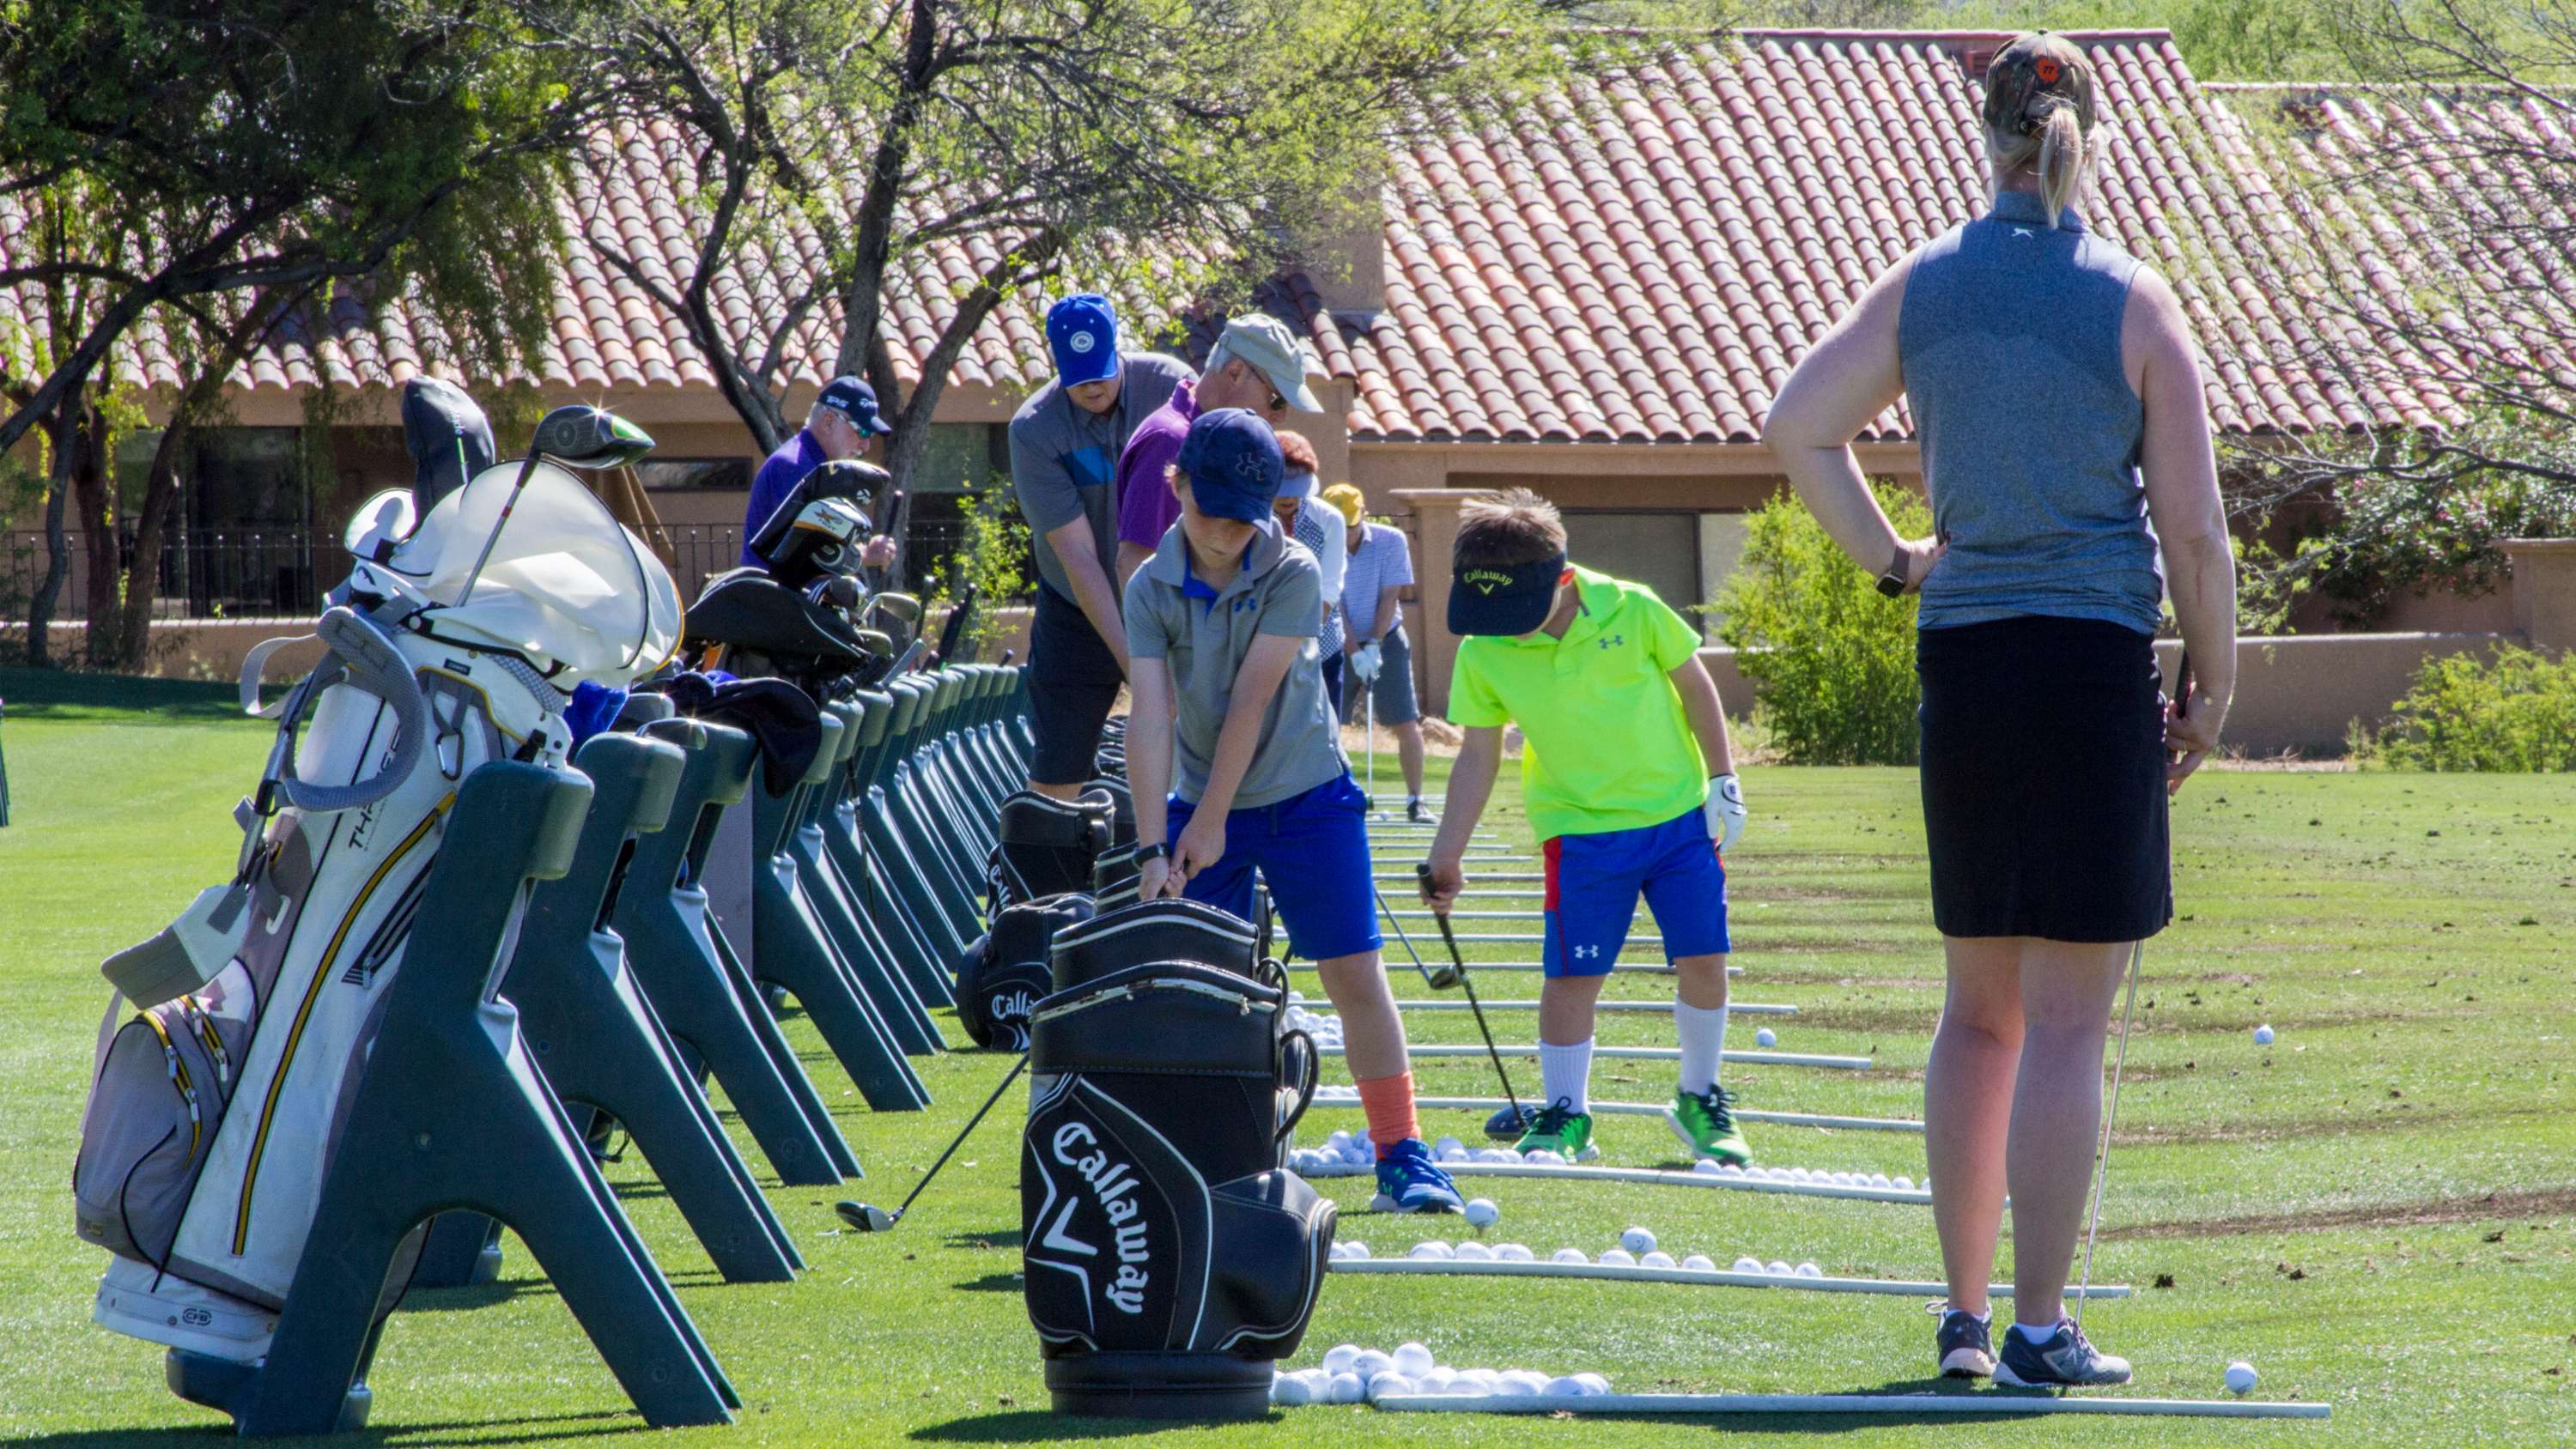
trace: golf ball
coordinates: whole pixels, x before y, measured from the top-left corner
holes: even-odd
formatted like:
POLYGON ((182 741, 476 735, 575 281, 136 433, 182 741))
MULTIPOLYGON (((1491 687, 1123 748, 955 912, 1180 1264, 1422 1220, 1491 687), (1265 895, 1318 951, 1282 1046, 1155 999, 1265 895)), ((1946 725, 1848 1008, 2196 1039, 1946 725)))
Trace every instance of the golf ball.
POLYGON ((1776 1033, 1768 1027, 1758 1028, 1756 1034, 1756 1045, 1767 1049, 1776 1045, 1776 1033))
POLYGON ((1444 1367, 1433 1366, 1428 1368, 1417 1379, 1417 1388, 1420 1393, 1435 1395, 1447 1393, 1457 1376, 1455 1371, 1444 1367))
POLYGON ((1391 1396, 1411 1395, 1417 1391, 1417 1385, 1411 1377, 1397 1372, 1389 1371, 1374 1375, 1368 1381, 1366 1388, 1367 1398, 1372 1401, 1391 1396))
POLYGON ((1819 1266, 1811 1261, 1799 1263, 1795 1269, 1796 1277, 1816 1279, 1824 1276, 1819 1266))
POLYGON ((1495 1256, 1497 1260, 1511 1262, 1533 1262, 1535 1257, 1532 1250, 1524 1244, 1514 1243, 1505 1243, 1495 1246, 1495 1256))
POLYGON ((1496 1255, 1490 1246, 1480 1241, 1468 1240, 1457 1244, 1454 1251, 1456 1259, 1460 1261, 1493 1261, 1496 1255))
POLYGON ((1750 1256, 1741 1256, 1732 1264, 1732 1271, 1744 1274, 1757 1274, 1764 1272, 1764 1266, 1761 1260, 1750 1256))
POLYGON ((1603 1251, 1598 1261, 1602 1266, 1635 1266, 1637 1260, 1630 1251, 1619 1247, 1603 1251))
POLYGON ((1583 1387, 1583 1391, 1589 1395, 1600 1395, 1609 1393, 1609 1385, 1606 1377, 1596 1372, 1588 1371, 1571 1376, 1583 1387))
POLYGON ((1410 1256, 1416 1259, 1447 1260, 1455 1257, 1454 1249, 1446 1241, 1430 1240, 1417 1243, 1410 1251, 1410 1256))
POLYGON ((1523 1160, 1534 1165, 1542 1165, 1557 1166, 1566 1165, 1566 1158, 1561 1154, 1551 1149, 1536 1149, 1523 1155, 1523 1160))
POLYGON ((1531 1376, 1521 1371, 1511 1371, 1498 1376, 1498 1381, 1493 1392, 1506 1396, 1521 1397, 1535 1396, 1543 1387, 1545 1380, 1533 1385, 1531 1376))
POLYGON ((1471 1200, 1465 1204, 1464 1215, 1466 1222, 1472 1227, 1481 1229, 1492 1225, 1498 1220, 1499 1212, 1497 1205, 1491 1199, 1479 1197, 1471 1200))
POLYGON ((1549 1380, 1544 1391, 1549 1396, 1562 1397, 1579 1396, 1584 1393, 1583 1386, 1572 1376, 1562 1376, 1549 1380))
POLYGON ((1794 1270, 1785 1260, 1774 1260, 1767 1265, 1765 1271, 1774 1276, 1795 1276, 1794 1270))
POLYGON ((1373 1349, 1363 1349, 1350 1364, 1350 1371, 1366 1382, 1380 1374, 1392 1371, 1394 1366, 1392 1355, 1373 1349))
POLYGON ((1721 1170, 1720 1166, 1714 1158, 1700 1158, 1694 1164, 1692 1170, 1695 1174, 1710 1175, 1717 1175, 1721 1170))
POLYGON ((1620 1246, 1632 1253, 1644 1253, 1654 1250, 1658 1243, 1654 1233, 1642 1226, 1631 1226, 1620 1235, 1620 1246))
POLYGON ((2267 1024, 2257 1026, 2254 1032, 2254 1039, 2257 1045, 2268 1046, 2272 1044, 2275 1038, 2274 1028, 2267 1024))
POLYGON ((1570 1247, 1562 1247, 1552 1252, 1551 1262, 1566 1264, 1583 1264, 1591 1261, 1588 1255, 1581 1249, 1570 1247))
POLYGON ((1703 1254, 1691 1254, 1682 1259, 1679 1265, 1685 1269, 1700 1271, 1715 1271, 1715 1265, 1712 1259, 1703 1254))
POLYGON ((1322 1366, 1328 1375, 1336 1375, 1350 1371, 1354 1362, 1363 1351, 1357 1344, 1345 1343, 1328 1350, 1324 1357, 1322 1366))
POLYGON ((1676 1266, 1676 1261, 1669 1253, 1658 1250, 1644 1253, 1638 1260, 1640 1266, 1650 1268, 1671 1268, 1676 1266))
POLYGON ((1899 1190, 1911 1190, 1916 1186, 1910 1176, 1898 1175, 1891 1180, 1891 1186, 1899 1190))
POLYGON ((1358 1240, 1352 1240, 1343 1245, 1347 1257, 1353 1259, 1367 1259, 1372 1255, 1366 1243, 1358 1240))
POLYGON ((1274 1404, 1282 1406, 1303 1406, 1313 1402, 1313 1390, 1307 1381, 1291 1373, 1275 1376, 1270 1398, 1274 1404))
POLYGON ((2252 1390, 2259 1381, 2259 1375, 2249 1362, 2237 1361, 2230 1364, 2225 1371, 2225 1386, 2229 1391, 2240 1395, 2252 1390))
POLYGON ((1354 1404, 1363 1401, 1366 1392, 1365 1384, 1355 1373, 1343 1372, 1334 1375, 1330 1380, 1329 1393, 1329 1402, 1336 1404, 1354 1404))
POLYGON ((1433 1145, 1435 1156, 1465 1149, 1463 1142, 1455 1136, 1442 1136, 1433 1145))
POLYGON ((1399 1346, 1392 1355, 1394 1370, 1417 1380, 1430 1373, 1435 1366, 1435 1357, 1426 1346, 1418 1342, 1408 1342, 1399 1346))

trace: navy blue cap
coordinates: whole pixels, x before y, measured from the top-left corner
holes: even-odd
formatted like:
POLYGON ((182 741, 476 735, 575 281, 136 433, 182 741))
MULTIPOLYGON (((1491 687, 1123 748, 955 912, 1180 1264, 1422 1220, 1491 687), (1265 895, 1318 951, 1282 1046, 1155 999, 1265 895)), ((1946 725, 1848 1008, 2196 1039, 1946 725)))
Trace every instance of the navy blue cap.
POLYGON ((1566 567, 1566 557, 1561 553, 1546 558, 1507 566, 1480 566, 1458 570, 1453 580, 1447 604, 1447 622, 1451 633, 1461 636, 1517 636, 1531 633, 1546 622, 1566 567))
POLYGON ((818 399, 818 405, 828 407, 843 414, 863 436, 874 436, 887 431, 880 420, 878 399, 871 386, 863 379, 854 375, 845 375, 835 379, 824 388, 818 399))
POLYGON ((1112 303, 1099 294, 1078 294, 1061 299, 1050 308, 1046 320, 1046 333, 1059 381, 1068 387, 1114 378, 1119 374, 1117 323, 1112 303))
POLYGON ((1193 421, 1175 464, 1179 473, 1188 480, 1193 504, 1206 516, 1255 522, 1268 516, 1284 477, 1284 462, 1276 436, 1268 423, 1247 409, 1229 408, 1204 412, 1193 421))

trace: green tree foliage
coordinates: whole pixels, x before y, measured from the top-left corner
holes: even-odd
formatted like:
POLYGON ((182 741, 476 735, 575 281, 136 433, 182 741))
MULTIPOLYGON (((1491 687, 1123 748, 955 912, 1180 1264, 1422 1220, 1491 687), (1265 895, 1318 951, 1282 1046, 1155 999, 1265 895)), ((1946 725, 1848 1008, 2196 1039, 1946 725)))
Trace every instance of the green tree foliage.
POLYGON ((901 485, 928 443, 927 425, 965 344, 996 310, 1041 288, 1089 288, 1170 299, 1237 298, 1306 242, 1375 211, 1386 149, 1412 136, 1507 114, 1494 107, 1611 51, 1652 42, 1570 22, 1601 16, 1706 25, 1719 13, 1713 0, 1587 8, 1573 0, 1454 0, 1394 7, 1366 0, 873 0, 622 0, 615 24, 633 38, 601 60, 627 69, 650 114, 680 122, 690 138, 690 255, 679 264, 633 252, 611 223, 589 227, 590 243, 686 326, 754 436, 771 445, 793 429, 781 405, 788 362, 810 359, 812 323, 825 300, 836 298, 844 321, 831 369, 867 376, 895 430, 886 462, 901 485), (884 298, 933 265, 950 276, 956 306, 933 336, 885 313, 884 298), (754 306, 725 308, 721 277, 765 269, 754 306), (895 357, 922 350, 917 379, 895 357), (780 245, 787 232, 808 234, 815 245, 780 245), (974 257, 962 275, 940 258, 974 257))
MULTIPOLYGON (((1865 571, 1853 565, 1799 500, 1784 491, 1750 516, 1744 555, 1716 600, 1721 641, 1737 651, 1737 667, 1756 687, 1758 722, 1788 761, 1800 764, 1915 764, 1918 753, 1916 713, 1920 693, 1914 670, 1915 597, 1885 598, 1865 571)), ((1931 532, 1930 507, 1904 486, 1883 481, 1873 485, 1882 507, 1901 536, 1917 537, 1931 532)))
POLYGON ((1006 634, 995 611, 1030 595, 1034 582, 1031 534, 1018 509, 1009 479, 998 477, 964 499, 962 538, 925 602, 932 607, 957 607, 971 599, 973 611, 964 636, 970 654, 983 654, 1006 634))
POLYGON ((2531 650, 2502 645, 2490 656, 2462 654, 2426 661, 2409 693, 2397 703, 2397 718, 2385 732, 2356 731, 2354 754, 2365 764, 2385 768, 2443 771, 2576 771, 2576 655, 2554 659, 2531 650))

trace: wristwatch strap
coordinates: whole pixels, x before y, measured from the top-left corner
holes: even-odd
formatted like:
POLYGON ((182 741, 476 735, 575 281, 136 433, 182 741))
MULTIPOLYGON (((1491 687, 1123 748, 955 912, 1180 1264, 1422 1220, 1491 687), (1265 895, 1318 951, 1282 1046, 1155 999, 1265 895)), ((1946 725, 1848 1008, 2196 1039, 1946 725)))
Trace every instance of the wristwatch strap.
POLYGON ((1904 593, 1908 576, 1908 552, 1901 540, 1888 570, 1878 578, 1876 585, 1878 591, 1889 598, 1899 597, 1904 593))

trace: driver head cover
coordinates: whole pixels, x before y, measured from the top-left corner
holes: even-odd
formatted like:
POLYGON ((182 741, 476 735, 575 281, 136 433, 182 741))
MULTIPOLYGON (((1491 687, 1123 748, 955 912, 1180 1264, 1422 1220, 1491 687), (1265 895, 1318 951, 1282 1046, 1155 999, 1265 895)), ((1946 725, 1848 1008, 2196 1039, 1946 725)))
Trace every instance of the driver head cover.
POLYGON ((600 408, 583 405, 570 405, 550 411, 538 424, 532 436, 531 451, 569 467, 590 470, 624 466, 642 459, 654 446, 652 438, 639 427, 600 408))

